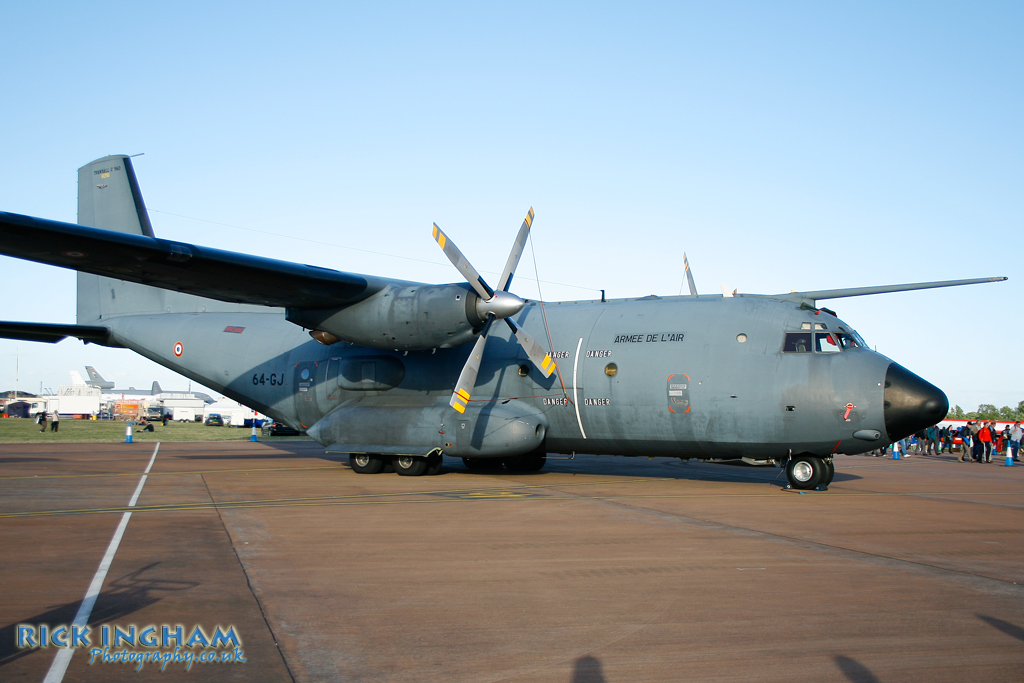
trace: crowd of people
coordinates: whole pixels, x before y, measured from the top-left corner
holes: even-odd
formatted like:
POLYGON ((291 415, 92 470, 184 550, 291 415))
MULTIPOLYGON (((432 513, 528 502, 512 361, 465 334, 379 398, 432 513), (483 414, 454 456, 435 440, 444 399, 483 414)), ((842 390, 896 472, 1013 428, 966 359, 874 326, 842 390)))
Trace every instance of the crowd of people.
MULTIPOLYGON (((905 457, 913 453, 928 455, 940 455, 947 452, 952 453, 956 450, 959 454, 959 462, 970 462, 991 463, 994 457, 1007 457, 1017 461, 1021 443, 1024 438, 1024 429, 1019 421, 999 429, 994 421, 970 421, 965 425, 959 427, 934 425, 913 435, 892 444, 893 451, 898 452, 905 457)), ((886 448, 872 453, 877 456, 885 455, 886 448)))

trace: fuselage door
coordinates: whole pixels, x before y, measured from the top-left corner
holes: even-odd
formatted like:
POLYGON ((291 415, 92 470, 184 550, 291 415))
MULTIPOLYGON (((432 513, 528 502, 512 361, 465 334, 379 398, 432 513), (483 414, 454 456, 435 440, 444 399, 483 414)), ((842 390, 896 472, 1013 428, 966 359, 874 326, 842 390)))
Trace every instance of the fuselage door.
POLYGON ((294 370, 296 412, 302 428, 308 428, 318 421, 322 414, 317 396, 318 385, 320 381, 320 364, 312 361, 296 363, 294 370))

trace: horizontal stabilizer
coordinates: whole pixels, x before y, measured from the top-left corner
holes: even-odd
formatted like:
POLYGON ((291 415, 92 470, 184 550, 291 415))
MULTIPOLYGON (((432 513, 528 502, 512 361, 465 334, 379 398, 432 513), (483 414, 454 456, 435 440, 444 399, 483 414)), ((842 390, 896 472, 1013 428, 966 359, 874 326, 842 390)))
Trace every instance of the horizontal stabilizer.
POLYGON ((1006 281, 1007 277, 990 277, 984 278, 892 285, 798 292, 793 292, 771 296, 770 298, 790 300, 800 303, 807 303, 813 306, 818 299, 832 299, 917 290, 996 282, 1006 281))
POLYGON ((223 301, 280 307, 309 308, 343 307, 365 299, 397 280, 355 274, 324 268, 198 246, 136 234, 128 234, 9 213, 0 212, 0 254, 223 301))
POLYGON ((65 324, 31 323, 0 321, 0 338, 4 338, 49 343, 55 343, 69 337, 74 337, 86 342, 107 346, 119 347, 120 345, 110 340, 110 333, 108 328, 99 326, 88 326, 65 324))

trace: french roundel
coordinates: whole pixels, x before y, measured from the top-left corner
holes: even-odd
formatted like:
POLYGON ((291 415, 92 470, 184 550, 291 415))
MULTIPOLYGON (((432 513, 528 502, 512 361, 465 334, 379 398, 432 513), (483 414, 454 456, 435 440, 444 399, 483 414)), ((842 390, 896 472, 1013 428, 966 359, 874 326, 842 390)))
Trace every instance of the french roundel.
POLYGON ((174 356, 178 357, 182 356, 183 352, 183 344, 180 342, 176 342, 173 348, 174 356))

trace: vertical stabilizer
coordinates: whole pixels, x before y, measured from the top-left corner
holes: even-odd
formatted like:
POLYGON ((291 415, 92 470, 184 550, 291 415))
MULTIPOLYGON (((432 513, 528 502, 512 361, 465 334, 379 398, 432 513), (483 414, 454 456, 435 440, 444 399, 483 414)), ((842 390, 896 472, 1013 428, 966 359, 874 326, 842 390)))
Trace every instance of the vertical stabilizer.
MULTIPOLYGON (((267 312, 266 308, 253 305, 228 303, 118 279, 78 272, 77 321, 79 325, 104 325, 107 320, 122 316, 170 313, 236 312, 244 311, 267 312)), ((94 228, 149 237, 155 237, 131 160, 127 155, 113 155, 91 162, 78 170, 78 224, 94 228)), ((97 385, 94 377, 88 384, 97 385)))
POLYGON ((78 224, 86 226, 125 233, 153 237, 154 234, 130 158, 124 155, 113 155, 90 163, 79 169, 78 224))
POLYGON ((114 389, 114 382, 107 381, 97 372, 93 366, 85 366, 86 371, 90 379, 87 383, 92 386, 99 388, 102 390, 110 389, 114 389))
MULTIPOLYGON (((155 237, 131 160, 127 155, 113 155, 94 161, 78 169, 78 224, 123 233, 155 237)), ((111 316, 164 310, 161 293, 149 287, 85 273, 78 273, 77 321, 81 324, 93 324, 111 316), (116 300, 119 292, 122 300, 116 300)))

